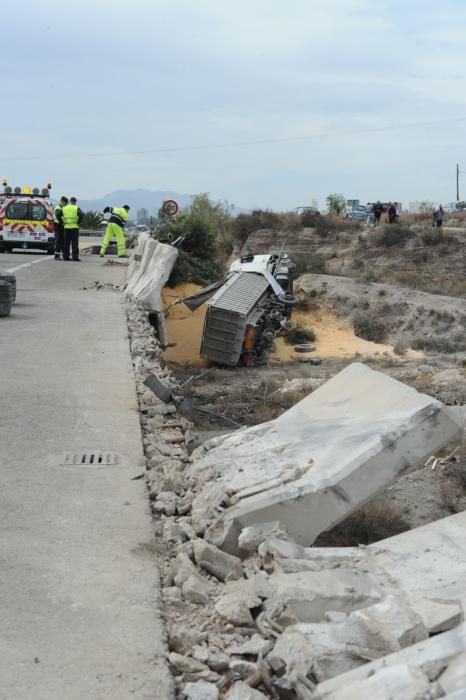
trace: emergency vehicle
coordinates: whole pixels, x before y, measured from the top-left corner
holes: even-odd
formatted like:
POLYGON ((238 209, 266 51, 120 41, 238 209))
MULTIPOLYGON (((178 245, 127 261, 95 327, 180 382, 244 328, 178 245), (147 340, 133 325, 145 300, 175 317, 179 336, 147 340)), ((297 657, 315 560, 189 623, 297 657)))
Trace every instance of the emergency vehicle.
POLYGON ((50 182, 44 189, 25 187, 16 187, 12 189, 4 179, 3 184, 3 193, 0 193, 0 252, 10 251, 16 248, 26 249, 30 248, 43 249, 49 254, 54 254, 54 235, 53 208, 50 199, 50 182))

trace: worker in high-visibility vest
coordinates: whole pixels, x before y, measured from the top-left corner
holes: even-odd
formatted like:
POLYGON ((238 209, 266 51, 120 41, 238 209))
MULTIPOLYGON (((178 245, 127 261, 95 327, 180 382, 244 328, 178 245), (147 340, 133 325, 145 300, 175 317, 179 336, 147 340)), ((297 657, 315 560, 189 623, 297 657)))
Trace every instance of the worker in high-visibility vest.
POLYGON ((71 247, 72 261, 80 261, 79 254, 79 226, 83 217, 83 212, 77 205, 77 201, 75 197, 71 197, 69 203, 62 208, 62 211, 57 213, 58 218, 63 220, 64 235, 63 260, 68 261, 70 258, 70 245, 71 247))
POLYGON ((70 202, 66 196, 62 196, 59 202, 54 209, 54 234, 55 242, 54 244, 55 260, 60 260, 60 254, 63 253, 64 241, 64 231, 62 215, 62 209, 70 202))
POLYGON ((127 204, 122 207, 107 207, 103 210, 103 214, 110 213, 110 217, 100 251, 100 256, 103 257, 113 237, 115 237, 117 242, 117 253, 118 257, 127 257, 124 233, 124 227, 127 220, 130 208, 127 204))

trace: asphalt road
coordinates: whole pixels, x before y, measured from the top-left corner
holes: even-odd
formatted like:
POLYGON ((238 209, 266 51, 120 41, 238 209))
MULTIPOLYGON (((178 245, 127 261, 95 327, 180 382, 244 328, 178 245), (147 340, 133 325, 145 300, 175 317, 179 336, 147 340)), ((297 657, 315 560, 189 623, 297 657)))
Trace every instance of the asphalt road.
POLYGON ((57 262, 42 252, 23 252, 0 255, 0 272, 14 269, 17 276, 17 300, 10 317, 0 318, 0 414, 1 436, 0 463, 0 700, 159 699, 172 698, 171 682, 165 659, 164 633, 158 615, 158 574, 151 550, 152 528, 143 480, 132 480, 144 470, 139 421, 124 311, 119 294, 108 289, 97 292, 91 288, 96 279, 120 284, 125 269, 106 265, 96 256, 82 256, 82 263, 57 262), (66 464, 77 455, 115 454, 116 464, 66 464))

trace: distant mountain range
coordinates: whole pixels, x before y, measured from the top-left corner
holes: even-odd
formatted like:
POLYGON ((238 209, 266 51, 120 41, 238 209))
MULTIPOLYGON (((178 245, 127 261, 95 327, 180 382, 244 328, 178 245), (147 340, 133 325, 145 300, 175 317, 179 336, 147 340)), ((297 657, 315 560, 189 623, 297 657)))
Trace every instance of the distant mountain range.
POLYGON ((171 191, 152 191, 145 189, 137 189, 135 190, 118 190, 110 193, 98 199, 88 200, 79 200, 78 204, 83 211, 101 211, 107 206, 122 206, 127 203, 131 208, 130 219, 136 219, 137 211, 142 208, 148 209, 149 215, 154 215, 160 207, 163 201, 170 199, 176 200, 182 209, 191 203, 192 195, 179 193, 171 191))
MULTIPOLYGON (((78 204, 83 211, 97 211, 101 212, 106 206, 122 206, 127 203, 131 209, 129 217, 131 220, 135 221, 137 217, 137 211, 142 208, 147 209, 150 216, 155 216, 164 200, 173 199, 179 204, 181 210, 190 205, 193 195, 187 194, 182 194, 172 191, 152 191, 145 189, 136 189, 134 190, 118 190, 110 193, 98 199, 88 200, 78 199, 78 204)), ((249 210, 237 207, 233 207, 232 214, 247 213, 249 210)))

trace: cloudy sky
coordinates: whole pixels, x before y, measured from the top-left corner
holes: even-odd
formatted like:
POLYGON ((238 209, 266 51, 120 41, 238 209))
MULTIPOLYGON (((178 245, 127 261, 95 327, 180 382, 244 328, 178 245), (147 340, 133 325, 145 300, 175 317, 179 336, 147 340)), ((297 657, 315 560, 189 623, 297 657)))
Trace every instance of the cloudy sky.
MULTIPOLYGON (((56 192, 73 192, 88 200, 116 189, 149 188, 191 193, 205 191, 243 207, 291 208, 317 200, 322 207, 327 193, 336 191, 365 201, 379 199, 454 201, 456 162, 466 170, 466 95, 463 84, 466 53, 466 4, 460 0, 335 0, 187 0, 81 0, 71 5, 60 0, 24 0, 2 5, 2 175, 12 184, 42 184, 51 178, 56 192)), ((466 173, 460 195, 466 198, 466 173)))

